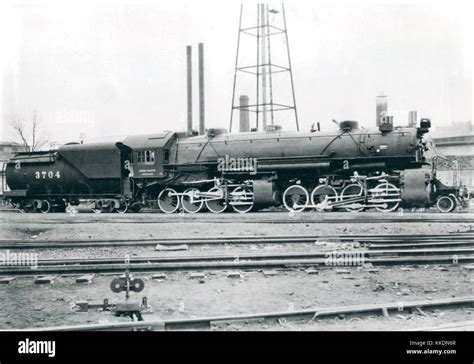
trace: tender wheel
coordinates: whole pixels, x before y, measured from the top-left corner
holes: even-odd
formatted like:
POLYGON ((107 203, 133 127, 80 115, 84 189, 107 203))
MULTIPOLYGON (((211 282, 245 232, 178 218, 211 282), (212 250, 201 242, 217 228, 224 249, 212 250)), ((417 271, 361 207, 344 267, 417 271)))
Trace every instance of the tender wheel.
POLYGON ((390 212, 396 210, 400 204, 400 201, 389 201, 392 200, 400 200, 400 190, 394 185, 390 183, 381 183, 375 187, 376 192, 372 193, 371 198, 377 200, 381 198, 386 205, 386 207, 376 207, 376 210, 383 212, 390 212))
POLYGON ((132 204, 129 208, 130 211, 134 213, 135 213, 139 212, 142 206, 141 205, 139 202, 136 202, 132 204))
POLYGON ((237 187, 232 191, 231 195, 233 203, 231 205, 234 210, 240 213, 244 213, 248 212, 252 209, 254 204, 253 197, 253 191, 251 187, 237 187))
POLYGON ((61 199, 57 200, 54 200, 53 203, 52 208, 54 212, 65 212, 66 208, 66 203, 61 199))
POLYGON ((199 189, 195 188, 190 188, 186 190, 185 189, 184 193, 181 198, 181 203, 184 210, 189 213, 195 213, 199 212, 202 208, 204 204, 204 202, 200 197, 198 198, 195 197, 195 194, 200 193, 199 189))
POLYGON ((303 186, 299 185, 292 185, 286 189, 283 195, 283 203, 287 210, 292 211, 303 211, 308 203, 309 199, 308 192, 303 186), (295 206, 298 205, 298 207, 295 206))
POLYGON ((206 207, 207 205, 208 210, 214 213, 220 213, 226 210, 227 206, 227 204, 225 200, 224 191, 222 188, 216 187, 212 187, 208 192, 209 194, 218 195, 210 198, 212 199, 210 199, 205 201, 206 207))
MULTIPOLYGON (((340 200, 343 201, 354 199, 359 197, 363 197, 364 195, 363 187, 358 184, 350 184, 343 189, 341 193, 340 200)), ((358 207, 349 205, 348 207, 345 207, 345 210, 351 212, 359 212, 364 210, 364 206, 358 207)), ((354 202, 354 204, 364 203, 364 201, 356 201, 358 202, 354 202)), ((347 202, 351 205, 353 203, 347 202)))
POLYGON ((174 189, 169 188, 165 188, 167 189, 162 190, 159 195, 158 198, 158 205, 161 211, 168 214, 174 213, 179 207, 180 204, 179 197, 174 189))
POLYGON ((323 210, 327 211, 332 209, 326 206, 328 202, 332 203, 338 201, 338 196, 337 191, 331 186, 323 185, 319 185, 312 191, 311 196, 311 201, 312 205, 316 205, 321 204, 323 210))
POLYGON ((24 206, 25 205, 23 201, 19 202, 15 202, 13 203, 13 207, 19 211, 20 213, 24 213, 26 212, 24 206))
MULTIPOLYGON (((100 200, 97 202, 97 206, 101 213, 108 213, 113 212, 114 208, 114 204, 113 201, 105 200, 100 200)), ((98 211, 93 211, 96 212, 98 211)))
POLYGON ((456 207, 456 203, 455 199, 451 196, 442 196, 438 198, 436 205, 439 211, 444 213, 448 213, 453 211, 456 207))
POLYGON ((32 213, 38 211, 39 203, 38 205, 38 200, 30 200, 24 202, 22 207, 24 211, 28 213, 32 213))
POLYGON ((119 202, 119 206, 120 207, 116 208, 116 212, 123 214, 127 212, 129 206, 128 202, 124 200, 120 200, 119 202))
POLYGON ((51 202, 48 200, 42 200, 41 203, 41 205, 39 209, 41 213, 49 213, 51 209, 51 202))

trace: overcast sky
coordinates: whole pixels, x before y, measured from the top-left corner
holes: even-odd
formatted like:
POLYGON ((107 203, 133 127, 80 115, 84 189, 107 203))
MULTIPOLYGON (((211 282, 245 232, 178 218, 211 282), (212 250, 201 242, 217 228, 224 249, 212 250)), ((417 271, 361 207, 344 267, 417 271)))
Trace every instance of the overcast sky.
MULTIPOLYGON (((230 113, 240 2, 234 1, 206 2, 200 1, 178 2, 51 2, 14 2, 2 9, 2 117, 0 140, 10 140, 14 138, 8 123, 11 114, 16 113, 30 119, 34 109, 41 115, 43 133, 60 143, 77 140, 82 132, 89 141, 103 137, 186 129, 186 72, 185 45, 194 45, 194 118, 196 127, 198 118, 197 79, 197 42, 205 43, 206 126, 228 128, 230 113)), ((309 129, 312 123, 319 121, 324 129, 332 127, 331 120, 358 120, 363 126, 373 126, 375 122, 375 96, 381 93, 388 95, 390 113, 395 116, 396 124, 405 124, 409 110, 418 110, 419 116, 430 117, 435 125, 448 125, 452 122, 472 121, 472 46, 473 42, 472 9, 455 2, 442 3, 377 1, 351 2, 292 2, 285 5, 298 111, 302 129, 309 129)), ((251 23, 256 12, 256 2, 244 2, 244 9, 251 10, 244 21, 251 23)), ((284 96, 288 86, 284 81, 274 84, 275 92, 284 96)), ((275 50, 284 49, 284 40, 276 38, 272 46, 275 50)), ((289 113, 284 128, 293 128, 293 119, 289 113)), ((238 94, 245 92, 253 99, 255 90, 238 89, 238 94)))

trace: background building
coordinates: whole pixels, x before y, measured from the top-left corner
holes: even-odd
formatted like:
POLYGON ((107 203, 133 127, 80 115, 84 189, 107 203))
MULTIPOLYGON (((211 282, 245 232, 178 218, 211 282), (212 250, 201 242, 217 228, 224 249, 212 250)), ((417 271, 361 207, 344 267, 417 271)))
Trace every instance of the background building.
POLYGON ((433 132, 433 136, 438 152, 447 158, 449 161, 440 160, 438 166, 438 176, 444 183, 448 184, 457 185, 462 184, 469 187, 471 191, 474 191, 474 125, 470 122, 456 122, 447 127, 438 127, 433 132))

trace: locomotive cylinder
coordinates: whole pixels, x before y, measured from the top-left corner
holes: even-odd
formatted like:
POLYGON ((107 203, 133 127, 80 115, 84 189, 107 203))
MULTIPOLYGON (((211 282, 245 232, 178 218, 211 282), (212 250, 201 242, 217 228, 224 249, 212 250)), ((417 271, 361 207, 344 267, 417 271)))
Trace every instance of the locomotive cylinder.
POLYGON ((253 182, 254 203, 257 208, 261 208, 270 206, 275 205, 277 197, 276 198, 276 193, 274 189, 274 183, 270 181, 262 180, 257 180, 253 182))
POLYGON ((415 170, 406 170, 401 173, 401 182, 402 186, 401 193, 402 203, 407 206, 418 207, 422 207, 429 206, 431 193, 430 174, 430 170, 420 169, 415 170))

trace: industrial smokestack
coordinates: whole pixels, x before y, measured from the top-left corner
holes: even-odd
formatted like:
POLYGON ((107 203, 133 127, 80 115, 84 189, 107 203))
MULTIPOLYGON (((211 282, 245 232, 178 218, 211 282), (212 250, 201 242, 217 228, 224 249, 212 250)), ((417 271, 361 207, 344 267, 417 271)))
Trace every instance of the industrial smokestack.
POLYGON ((408 126, 411 127, 416 127, 417 123, 417 111, 409 111, 408 118, 408 126))
POLYGON ((199 43, 198 47, 199 59, 199 134, 205 134, 205 104, 204 99, 205 95, 204 88, 204 52, 203 43, 199 43))
POLYGON ((249 111, 248 107, 249 103, 249 97, 246 95, 241 95, 239 99, 240 122, 239 132, 248 132, 249 130, 249 111))
POLYGON ((186 48, 187 64, 187 130, 188 136, 192 134, 193 123, 192 106, 192 46, 188 45, 186 48))
POLYGON ((388 107, 388 100, 387 96, 383 95, 380 95, 376 97, 376 126, 380 126, 381 122, 382 124, 383 117, 387 115, 388 107))

